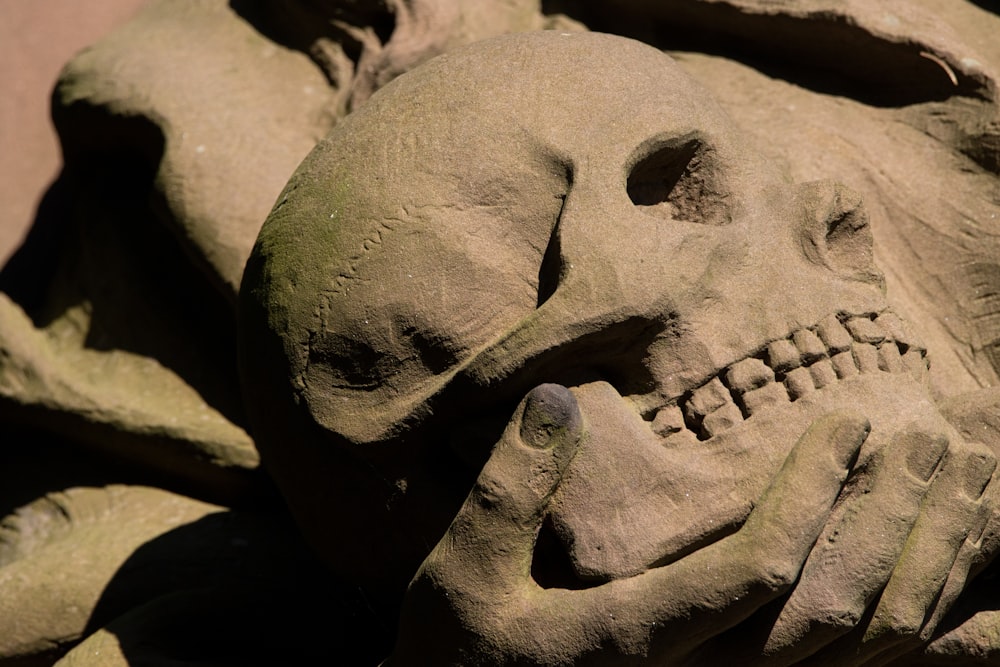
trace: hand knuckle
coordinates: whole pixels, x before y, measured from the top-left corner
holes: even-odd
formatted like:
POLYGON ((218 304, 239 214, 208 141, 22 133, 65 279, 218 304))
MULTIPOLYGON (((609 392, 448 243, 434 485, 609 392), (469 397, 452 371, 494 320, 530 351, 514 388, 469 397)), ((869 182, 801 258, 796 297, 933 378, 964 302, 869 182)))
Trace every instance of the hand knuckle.
POLYGON ((777 592, 789 589, 796 581, 800 572, 799 562, 795 559, 766 554, 757 554, 755 563, 758 580, 771 591, 777 592))

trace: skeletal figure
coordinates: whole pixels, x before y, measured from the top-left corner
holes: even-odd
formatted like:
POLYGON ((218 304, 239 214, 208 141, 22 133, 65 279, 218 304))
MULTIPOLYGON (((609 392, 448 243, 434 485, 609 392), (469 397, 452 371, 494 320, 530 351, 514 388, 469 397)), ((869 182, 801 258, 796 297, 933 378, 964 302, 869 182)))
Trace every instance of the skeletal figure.
MULTIPOLYGON (((596 34, 550 32, 502 37, 449 53, 385 87, 319 145, 292 178, 263 228, 243 279, 241 361, 260 449, 306 535, 334 567, 390 599, 450 520, 476 466, 493 442, 500 441, 453 523, 412 584, 399 657, 430 649, 433 661, 560 663, 578 659, 675 661, 717 652, 748 658, 725 632, 797 584, 765 638, 762 655, 778 664, 810 655, 850 630, 876 602, 859 662, 933 628, 962 587, 990 505, 980 500, 996 462, 987 448, 966 443, 938 412, 926 388, 926 352, 885 302, 882 278, 872 260, 870 228, 858 195, 828 182, 794 186, 755 151, 708 95, 663 54, 637 42, 596 34), (535 534, 547 512, 557 552, 565 550, 579 591, 539 585, 549 566, 531 563, 535 534), (424 639, 430 627, 455 628, 431 648, 424 639), (855 471, 832 514, 847 468, 855 471)), ((851 637, 824 649, 834 662, 860 644, 851 637)), ((759 647, 753 624, 742 640, 759 647)))

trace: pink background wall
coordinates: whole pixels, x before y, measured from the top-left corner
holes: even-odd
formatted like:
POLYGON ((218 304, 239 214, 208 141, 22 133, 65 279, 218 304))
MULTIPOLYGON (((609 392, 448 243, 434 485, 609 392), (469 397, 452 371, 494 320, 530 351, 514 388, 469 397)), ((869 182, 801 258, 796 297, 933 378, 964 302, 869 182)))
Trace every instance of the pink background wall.
POLYGON ((147 0, 106 0, 83 2, 79 0, 3 0, 0 4, 0 266, 20 244, 34 216, 39 200, 59 171, 60 158, 57 140, 49 118, 49 96, 62 65, 77 51, 95 41, 126 20, 147 0))

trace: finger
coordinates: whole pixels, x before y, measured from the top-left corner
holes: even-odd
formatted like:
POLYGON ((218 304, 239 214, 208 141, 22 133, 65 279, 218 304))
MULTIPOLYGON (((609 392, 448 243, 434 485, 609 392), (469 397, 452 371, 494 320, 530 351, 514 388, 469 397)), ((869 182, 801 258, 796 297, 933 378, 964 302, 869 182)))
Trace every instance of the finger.
POLYGON ((443 567, 450 563, 482 573, 484 589, 503 590, 527 583, 535 540, 543 519, 547 503, 575 452, 582 433, 582 419, 574 395, 561 385, 545 384, 532 390, 518 408, 479 476, 476 483, 444 537, 429 558, 430 566, 443 567))
POLYGON ((967 582, 977 576, 993 559, 1000 549, 1000 484, 995 470, 993 478, 988 484, 980 500, 981 508, 979 517, 974 524, 962 546, 932 614, 920 634, 923 640, 928 640, 964 589, 967 582))
POLYGON ((1000 512, 997 507, 996 490, 997 483, 995 477, 981 500, 983 504, 980 520, 975 524, 961 548, 932 614, 920 633, 921 639, 925 641, 930 639, 932 635, 964 589, 967 582, 980 573, 990 562, 1000 546, 1000 512))
POLYGON ((858 451, 870 432, 870 424, 862 417, 839 413, 820 418, 814 423, 791 451, 778 474, 737 535, 750 546, 764 550, 769 561, 773 555, 781 562, 799 561, 795 567, 796 575, 825 523, 848 472, 856 459, 858 451))
POLYGON ((996 467, 996 459, 984 448, 971 445, 950 454, 938 478, 925 498, 922 512, 915 524, 902 555, 882 595, 871 623, 865 635, 867 641, 885 638, 890 641, 896 638, 915 636, 922 627, 931 604, 940 592, 972 525, 981 524, 982 506, 980 499, 996 467))
POLYGON ((996 465, 992 454, 980 448, 961 445, 950 452, 924 501, 920 516, 916 522, 878 604, 869 614, 870 620, 832 645, 803 661, 803 665, 881 665, 916 647, 921 642, 918 633, 931 608, 939 598, 946 579, 954 569, 963 544, 972 528, 982 525, 982 503, 978 500, 996 465))
POLYGON ((993 665, 1000 654, 1000 611, 988 608, 979 611, 929 644, 924 653, 927 658, 926 665, 993 665))
POLYGON ((770 631, 762 653, 770 661, 788 665, 805 658, 853 629, 891 575, 919 513, 922 499, 930 486, 929 482, 947 449, 949 440, 943 435, 915 427, 898 434, 874 462, 874 475, 869 492, 843 502, 806 562, 799 582, 770 631))
POLYGON ((662 662, 683 656, 708 639, 743 621, 760 607, 788 590, 793 584, 806 557, 825 523, 860 447, 870 430, 866 419, 837 413, 816 421, 792 449, 778 474, 739 532, 664 567, 582 591, 548 591, 538 617, 550 623, 571 613, 577 625, 583 619, 590 624, 589 635, 608 641, 625 654, 642 653, 662 662), (568 606, 567 594, 574 597, 568 606))
MULTIPOLYGON (((910 660, 921 643, 930 643, 933 638, 933 629, 937 628, 947 612, 953 605, 964 588, 967 580, 971 564, 976 562, 981 554, 975 545, 967 540, 960 550, 930 619, 919 635, 919 640, 912 639, 898 643, 871 656, 871 647, 855 648, 854 653, 856 657, 852 662, 867 667, 880 667, 891 664, 905 656, 910 660)), ((860 644, 860 638, 856 643, 860 644)))
MULTIPOLYGON (((947 580, 954 573, 956 582, 965 578, 964 565, 957 560, 973 526, 982 529, 985 510, 981 497, 996 468, 996 459, 984 446, 965 445, 950 453, 939 476, 925 499, 921 515, 915 524, 899 561, 881 597, 862 639, 860 656, 873 656, 874 664, 879 664, 922 643, 921 634, 929 636, 933 629, 926 621, 933 606, 939 601, 947 580)), ((955 598, 955 590, 950 590, 947 596, 955 598)))

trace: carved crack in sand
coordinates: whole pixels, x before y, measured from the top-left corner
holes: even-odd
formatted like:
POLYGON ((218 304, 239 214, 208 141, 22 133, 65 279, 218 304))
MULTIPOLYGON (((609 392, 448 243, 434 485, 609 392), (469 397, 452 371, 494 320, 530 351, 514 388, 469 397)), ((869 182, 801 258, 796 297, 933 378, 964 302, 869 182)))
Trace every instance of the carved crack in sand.
POLYGON ((705 440, 736 426, 764 410, 792 402, 839 381, 867 373, 909 373, 921 382, 928 371, 927 353, 900 319, 891 312, 861 314, 831 314, 814 326, 796 330, 784 338, 772 341, 749 356, 728 366, 700 386, 664 406, 646 413, 652 429, 658 436, 665 437, 687 430, 699 439, 705 440))

